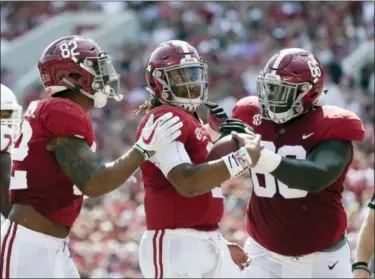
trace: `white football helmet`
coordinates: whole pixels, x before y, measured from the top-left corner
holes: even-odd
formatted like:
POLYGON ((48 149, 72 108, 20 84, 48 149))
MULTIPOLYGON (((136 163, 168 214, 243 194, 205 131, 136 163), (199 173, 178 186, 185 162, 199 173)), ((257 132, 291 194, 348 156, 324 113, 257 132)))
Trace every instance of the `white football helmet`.
POLYGON ((22 106, 19 105, 16 97, 12 91, 13 90, 9 89, 6 85, 1 84, 1 105, 0 110, 3 111, 12 111, 11 116, 7 118, 0 117, 1 122, 0 124, 3 125, 7 126, 11 128, 12 134, 13 139, 15 139, 18 135, 20 131, 20 126, 22 114, 22 106))

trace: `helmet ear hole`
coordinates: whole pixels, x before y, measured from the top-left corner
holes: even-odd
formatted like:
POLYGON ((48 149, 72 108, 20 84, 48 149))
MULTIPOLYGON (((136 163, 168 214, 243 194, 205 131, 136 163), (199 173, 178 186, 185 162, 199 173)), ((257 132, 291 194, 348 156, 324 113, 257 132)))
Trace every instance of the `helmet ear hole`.
POLYGON ((70 77, 75 80, 78 81, 81 77, 81 75, 77 73, 70 73, 69 76, 70 77))
POLYGON ((313 92, 315 93, 311 94, 310 98, 313 99, 317 96, 318 92, 313 92))

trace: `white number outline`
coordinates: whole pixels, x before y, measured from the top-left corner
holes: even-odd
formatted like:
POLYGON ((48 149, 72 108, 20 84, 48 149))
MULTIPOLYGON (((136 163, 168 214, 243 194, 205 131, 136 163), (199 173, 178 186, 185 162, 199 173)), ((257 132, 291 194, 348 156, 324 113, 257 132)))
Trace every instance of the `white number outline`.
POLYGON ((322 73, 318 63, 314 57, 315 56, 310 56, 309 61, 308 59, 307 63, 310 69, 311 74, 314 79, 314 81, 315 83, 317 79, 321 77, 322 73))
MULTIPOLYGON (((27 157, 29 148, 28 144, 32 136, 33 131, 31 125, 25 118, 21 124, 22 126, 20 135, 17 141, 21 136, 21 141, 18 146, 19 147, 14 146, 11 155, 12 161, 23 161, 27 157)), ((15 170, 11 177, 9 189, 12 190, 19 190, 28 188, 27 179, 27 171, 23 170, 15 170)))
POLYGON ((64 43, 60 45, 61 56, 64 58, 75 57, 81 54, 78 52, 76 52, 76 50, 78 46, 76 41, 69 41, 68 43, 64 43))
MULTIPOLYGON (((255 194, 259 197, 271 198, 274 197, 278 189, 279 194, 286 199, 302 198, 307 196, 308 192, 303 190, 289 188, 287 185, 278 180, 266 171, 260 166, 256 166, 251 169, 251 174, 253 185, 253 190, 255 194), (264 181, 265 187, 260 186, 257 174, 264 175, 264 181)), ((307 153, 303 146, 299 145, 292 146, 290 145, 286 145, 282 146, 276 150, 275 143, 268 141, 261 141, 265 147, 274 152, 284 157, 289 156, 294 156, 298 159, 305 159, 307 153)))
MULTIPOLYGON (((21 141, 18 146, 19 147, 14 146, 11 155, 12 161, 22 161, 26 158, 28 154, 29 148, 28 144, 32 136, 33 132, 32 128, 30 124, 27 119, 29 117, 33 117, 35 111, 37 107, 38 101, 34 101, 30 103, 30 104, 24 115, 24 118, 21 124, 21 132, 16 141, 17 143, 21 137, 21 141)), ((23 170, 15 170, 11 177, 9 189, 13 190, 28 189, 27 178, 27 171, 23 170)))

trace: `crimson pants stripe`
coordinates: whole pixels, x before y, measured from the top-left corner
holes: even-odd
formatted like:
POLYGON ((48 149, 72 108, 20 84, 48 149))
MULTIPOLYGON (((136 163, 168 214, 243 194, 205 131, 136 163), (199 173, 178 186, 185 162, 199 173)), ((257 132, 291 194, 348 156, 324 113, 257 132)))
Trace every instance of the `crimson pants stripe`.
POLYGON ((18 224, 14 223, 14 227, 10 241, 8 249, 8 252, 6 264, 7 264, 6 269, 6 279, 9 279, 10 277, 10 264, 12 251, 14 240, 15 239, 18 226, 18 224))
POLYGON ((162 259, 163 253, 163 240, 165 232, 165 230, 156 230, 154 235, 153 238, 153 261, 155 272, 155 278, 163 278, 163 263, 162 259))
POLYGON ((163 278, 163 264, 162 260, 163 250, 163 239, 165 232, 165 230, 162 230, 161 233, 159 240, 159 257, 160 273, 160 277, 158 278, 163 278))
POLYGON ((8 229, 2 243, 1 248, 1 256, 0 261, 1 265, 0 270, 1 278, 9 278, 10 272, 10 264, 12 249, 13 243, 16 235, 17 225, 17 224, 11 221, 8 229), (6 255, 6 259, 4 259, 5 257, 5 253, 6 255))
POLYGON ((156 241, 159 231, 160 230, 156 230, 153 238, 153 260, 155 272, 155 278, 158 278, 158 272, 157 255, 157 241, 156 241))

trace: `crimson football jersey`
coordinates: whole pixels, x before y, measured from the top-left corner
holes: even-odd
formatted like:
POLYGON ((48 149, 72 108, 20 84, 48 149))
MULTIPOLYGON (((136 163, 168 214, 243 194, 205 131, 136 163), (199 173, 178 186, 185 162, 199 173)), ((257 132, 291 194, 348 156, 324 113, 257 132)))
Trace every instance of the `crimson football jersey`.
POLYGON ((61 169, 58 162, 52 152, 47 151, 47 144, 57 137, 66 136, 75 136, 84 139, 93 150, 95 147, 95 138, 91 121, 87 113, 77 104, 67 99, 57 98, 51 98, 43 100, 32 102, 29 107, 24 116, 21 133, 15 144, 12 154, 13 163, 10 190, 10 199, 13 204, 24 204, 33 206, 33 208, 45 217, 52 221, 66 226, 71 227, 80 212, 83 200, 83 195, 70 179, 61 169))
MULTIPOLYGON (((170 183, 156 163, 151 160, 145 163, 141 167, 142 174, 145 190, 145 198, 144 203, 146 215, 146 222, 148 230, 163 229, 190 228, 201 230, 213 230, 218 228, 218 224, 221 220, 223 213, 223 197, 221 192, 221 188, 216 188, 210 192, 199 196, 191 197, 185 197, 178 193, 174 186, 170 183)), ((155 120, 167 112, 171 112, 175 115, 179 116, 183 124, 180 137, 177 140, 181 145, 185 149, 193 164, 199 164, 204 163, 209 149, 212 145, 209 136, 203 127, 201 121, 189 113, 180 108, 167 105, 163 105, 154 109, 143 118, 137 130, 137 140, 139 137, 142 129, 151 113, 154 114, 155 120)), ((166 164, 171 161, 178 162, 181 155, 177 147, 175 153, 158 151, 157 157, 166 164)), ((187 162, 181 159, 181 163, 187 162)))
MULTIPOLYGON (((291 188, 276 179, 258 165, 250 170, 253 183, 253 192, 247 209, 248 223, 248 232, 256 241, 269 250, 284 255, 304 255, 325 249, 336 243, 344 236, 347 224, 346 214, 341 201, 341 194, 343 190, 343 183, 348 169, 348 165, 339 178, 331 185, 319 193, 309 193, 305 191, 291 188)), ((274 123, 261 118, 259 102, 257 97, 252 96, 240 100, 233 109, 233 117, 241 120, 253 127, 255 132, 260 134, 265 147, 282 156, 304 160, 319 143, 326 140, 362 140, 364 136, 364 128, 361 120, 353 113, 338 107, 330 106, 315 107, 312 111, 301 118, 293 120, 283 125, 274 123)))

